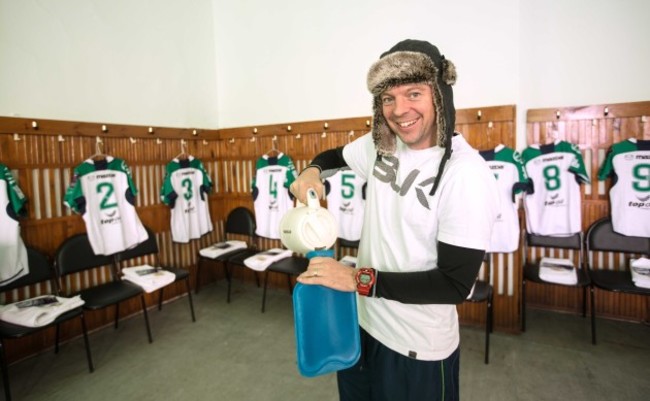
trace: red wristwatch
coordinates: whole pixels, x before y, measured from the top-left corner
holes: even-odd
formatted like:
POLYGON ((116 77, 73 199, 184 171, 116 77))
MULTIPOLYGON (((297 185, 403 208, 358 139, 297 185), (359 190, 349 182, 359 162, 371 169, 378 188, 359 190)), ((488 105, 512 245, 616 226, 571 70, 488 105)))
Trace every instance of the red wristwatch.
POLYGON ((372 290, 376 280, 375 270, 367 267, 363 267, 358 270, 355 276, 356 283, 357 287, 357 292, 361 295, 368 296, 372 290))

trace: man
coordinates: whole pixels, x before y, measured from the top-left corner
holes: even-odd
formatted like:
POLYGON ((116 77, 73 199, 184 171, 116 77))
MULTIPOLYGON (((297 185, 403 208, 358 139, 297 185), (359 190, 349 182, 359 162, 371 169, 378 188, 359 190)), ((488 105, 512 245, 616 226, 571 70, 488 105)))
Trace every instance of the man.
POLYGON ((469 146, 462 136, 454 133, 455 117, 452 88, 456 78, 455 66, 427 41, 404 40, 391 48, 369 69, 367 85, 374 98, 372 132, 341 148, 329 150, 319 154, 290 187, 298 199, 305 201, 307 188, 313 188, 322 195, 321 179, 346 165, 368 182, 364 223, 358 254, 358 269, 351 269, 330 258, 312 258, 308 270, 297 279, 304 284, 317 284, 344 291, 357 291, 363 355, 354 367, 338 372, 340 400, 377 401, 455 400, 459 398, 459 328, 456 304, 463 302, 469 293, 479 271, 497 211, 497 194, 496 181, 478 152, 469 146))

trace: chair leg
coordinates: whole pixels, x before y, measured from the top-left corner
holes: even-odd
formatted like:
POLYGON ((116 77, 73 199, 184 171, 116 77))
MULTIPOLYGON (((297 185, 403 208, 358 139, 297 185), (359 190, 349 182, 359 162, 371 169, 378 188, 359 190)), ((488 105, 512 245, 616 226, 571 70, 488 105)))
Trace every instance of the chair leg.
POLYGON ((187 293, 190 306, 192 321, 194 322, 196 321, 193 303, 193 299, 192 299, 190 283, 189 277, 184 281, 186 281, 187 293))
POLYGON ((162 310, 163 293, 163 289, 165 288, 160 288, 159 295, 158 305, 158 309, 159 311, 162 310))
POLYGON ((591 322, 592 340, 592 344, 596 346, 596 334, 595 307, 595 289, 592 285, 590 288, 591 308, 591 322))
POLYGON ((90 374, 94 372, 94 364, 92 358, 90 347, 85 320, 85 318, 83 312, 80 316, 82 331, 83 336, 86 350, 87 360, 90 374))
POLYGON ((257 287, 258 289, 260 286, 259 273, 256 271, 254 271, 255 278, 257 287))
POLYGON ((147 333, 149 342, 150 344, 153 341, 149 322, 145 299, 144 295, 145 294, 141 295, 141 302, 144 316, 147 333))
POLYGON ((200 285, 200 275, 202 262, 202 258, 200 256, 197 261, 196 279, 195 288, 195 294, 197 294, 199 293, 200 285))
POLYGON ((522 319, 521 328, 522 332, 526 332, 526 280, 523 280, 522 283, 522 313, 522 319))
POLYGON ((486 329, 485 352, 485 364, 489 364, 489 347, 490 333, 492 332, 493 320, 493 301, 491 293, 487 300, 486 311, 486 329))
POLYGON ((57 324, 55 330, 55 354, 58 354, 59 350, 60 329, 60 324, 57 324))
POLYGON ((261 312, 264 313, 265 311, 265 304, 267 291, 268 279, 268 271, 265 271, 264 279, 263 296, 262 303, 262 307, 261 312))
POLYGON ((116 303, 115 306, 115 317, 114 328, 116 329, 118 328, 119 314, 119 303, 116 303))
POLYGON ((292 286, 291 275, 289 274, 287 274, 287 280, 288 284, 289 294, 292 295, 292 286))
POLYGON ((225 274, 226 276, 228 288, 227 289, 227 303, 230 303, 231 299, 231 293, 232 279, 232 275, 227 262, 224 261, 225 274))
POLYGON ((7 401, 11 401, 11 395, 9 379, 8 370, 8 365, 6 359, 5 350, 5 346, 4 341, 0 341, 0 361, 2 372, 2 377, 4 386, 5 400, 7 401))
POLYGON ((587 287, 585 286, 583 286, 583 303, 582 308, 583 318, 586 317, 587 301, 587 287))

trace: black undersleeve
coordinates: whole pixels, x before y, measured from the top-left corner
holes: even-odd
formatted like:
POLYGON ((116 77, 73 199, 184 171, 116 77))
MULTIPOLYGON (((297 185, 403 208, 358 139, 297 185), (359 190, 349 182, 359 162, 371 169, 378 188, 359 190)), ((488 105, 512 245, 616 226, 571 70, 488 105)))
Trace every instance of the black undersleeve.
POLYGON ((343 147, 337 147, 339 148, 330 149, 320 153, 314 158, 308 167, 317 167, 321 172, 321 178, 325 178, 327 176, 333 174, 327 174, 323 175, 323 173, 332 170, 338 170, 342 168, 347 167, 347 163, 345 161, 343 157, 343 147))
POLYGON ((409 304, 460 304, 466 299, 475 281, 481 266, 485 252, 481 250, 460 247, 438 242, 438 269, 408 273, 400 272, 379 272, 375 296, 409 304))

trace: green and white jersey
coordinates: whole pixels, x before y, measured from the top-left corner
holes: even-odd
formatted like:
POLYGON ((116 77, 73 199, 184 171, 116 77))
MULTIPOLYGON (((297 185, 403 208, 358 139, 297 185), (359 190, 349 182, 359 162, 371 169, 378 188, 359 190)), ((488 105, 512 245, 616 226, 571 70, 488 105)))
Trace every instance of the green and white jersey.
POLYGON ((135 197, 137 190, 133 181, 130 170, 124 161, 107 155, 105 159, 96 161, 89 158, 75 168, 73 180, 66 192, 64 199, 65 204, 75 212, 81 214, 85 223, 90 243, 96 255, 111 255, 129 249, 146 240, 148 236, 136 212, 135 205, 135 197))
POLYGON ((524 169, 521 155, 516 151, 501 144, 493 149, 478 152, 486 161, 491 171, 497 180, 497 184, 499 195, 499 212, 493 228, 490 246, 487 251, 508 253, 517 250, 519 245, 520 231, 516 194, 521 193, 528 183, 528 178, 524 169))
POLYGON ((27 251, 20 235, 20 229, 18 218, 25 206, 26 198, 16 183, 10 170, 4 165, 0 163, 0 206, 2 209, 0 212, 0 237, 0 285, 5 285, 18 279, 29 273, 27 251))
POLYGON ((613 145, 598 173, 599 181, 611 176, 613 179, 610 191, 611 214, 613 229, 620 234, 631 236, 650 237, 650 140, 638 140, 634 137, 613 145))
POLYGON ((258 159, 256 165, 256 174, 252 182, 252 187, 254 199, 254 206, 256 221, 256 234, 267 238, 280 239, 279 224, 281 219, 287 211, 293 208, 293 203, 289 195, 289 187, 296 178, 297 174, 293 162, 287 155, 280 153, 276 158, 265 155, 258 159))
POLYGON ((208 201, 208 195, 212 188, 212 183, 209 176, 202 163, 196 158, 190 156, 184 160, 175 159, 166 165, 166 173, 160 195, 163 203, 171 207, 171 231, 173 242, 186 243, 193 239, 199 238, 203 235, 213 230, 213 225, 210 217, 208 201))
POLYGON ((363 191, 365 180, 361 179, 355 172, 349 169, 337 171, 335 174, 326 179, 326 184, 330 188, 327 197, 327 207, 338 223, 338 237, 351 241, 356 241, 360 239, 364 213, 365 201, 363 191))
POLYGON ((534 193, 527 194, 524 198, 524 202, 528 232, 540 235, 571 235, 581 231, 581 206, 580 183, 589 182, 582 156, 577 146, 565 141, 558 141, 544 145, 535 144, 525 149, 521 154, 526 172, 532 182, 534 193))

